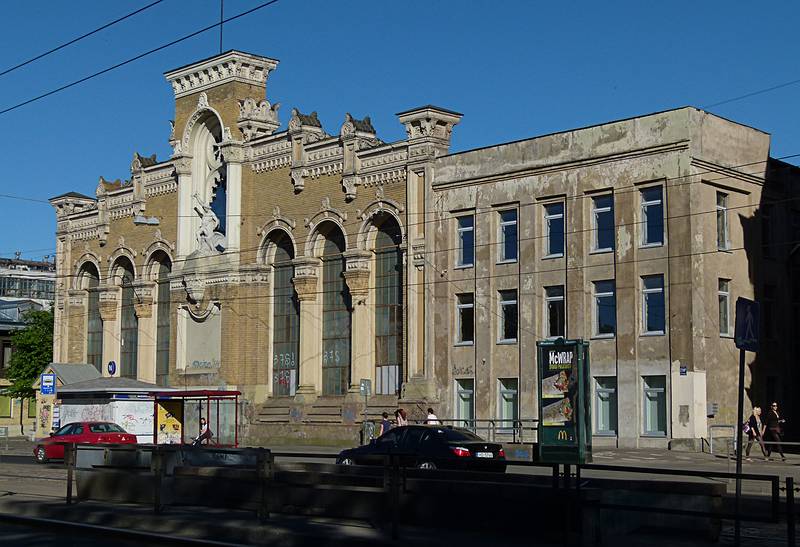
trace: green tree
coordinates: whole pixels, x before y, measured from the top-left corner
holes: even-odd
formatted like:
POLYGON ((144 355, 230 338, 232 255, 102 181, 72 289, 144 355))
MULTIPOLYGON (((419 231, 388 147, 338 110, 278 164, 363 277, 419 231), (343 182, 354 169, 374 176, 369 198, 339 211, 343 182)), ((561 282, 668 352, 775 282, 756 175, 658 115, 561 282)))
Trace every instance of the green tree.
POLYGON ((52 361, 54 316, 53 311, 37 311, 31 310, 24 314, 25 327, 15 332, 12 336, 13 352, 10 361, 7 376, 13 384, 5 389, 5 393, 13 397, 30 398, 35 396, 35 392, 31 386, 43 371, 52 361))

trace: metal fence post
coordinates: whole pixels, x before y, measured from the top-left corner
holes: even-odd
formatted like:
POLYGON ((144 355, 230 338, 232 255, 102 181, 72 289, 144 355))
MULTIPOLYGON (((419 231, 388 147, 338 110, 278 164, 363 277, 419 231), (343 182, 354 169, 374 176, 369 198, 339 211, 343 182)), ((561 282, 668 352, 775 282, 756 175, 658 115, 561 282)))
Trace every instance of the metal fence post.
POLYGON ((794 481, 793 477, 789 476, 786 479, 786 508, 787 530, 787 542, 789 547, 795 547, 795 536, 796 532, 795 527, 795 521, 796 517, 794 507, 794 481))
POLYGON ((163 467, 162 454, 157 444, 153 449, 151 466, 154 476, 153 511, 157 514, 161 512, 162 506, 161 494, 163 467))
POLYGON ((76 443, 69 443, 65 448, 66 463, 67 469, 67 479, 66 504, 72 504, 73 492, 73 483, 76 460, 76 443))
POLYGON ((258 512, 258 516, 261 521, 265 521, 269 519, 268 494, 268 484, 274 477, 274 457, 270 450, 266 450, 262 448, 257 452, 257 474, 260 487, 260 502, 258 512))

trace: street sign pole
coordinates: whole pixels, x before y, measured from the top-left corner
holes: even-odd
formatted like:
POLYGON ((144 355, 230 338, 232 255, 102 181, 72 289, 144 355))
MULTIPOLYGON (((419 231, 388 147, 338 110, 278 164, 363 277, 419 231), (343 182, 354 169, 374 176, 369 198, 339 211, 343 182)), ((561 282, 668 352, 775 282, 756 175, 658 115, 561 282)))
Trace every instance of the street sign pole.
POLYGON ((745 363, 745 350, 740 348, 739 356, 738 395, 736 433, 736 482, 735 505, 735 532, 734 545, 740 546, 740 530, 741 526, 740 515, 741 484, 742 462, 742 427, 741 423, 744 412, 744 385, 745 363))
POLYGON ((741 538, 740 503, 741 499, 742 441, 744 410, 745 351, 757 352, 759 340, 759 324, 760 310, 759 303, 745 298, 739 297, 736 303, 736 307, 734 337, 735 345, 739 350, 738 394, 736 428, 736 470, 735 517, 735 531, 734 544, 739 547, 741 538))

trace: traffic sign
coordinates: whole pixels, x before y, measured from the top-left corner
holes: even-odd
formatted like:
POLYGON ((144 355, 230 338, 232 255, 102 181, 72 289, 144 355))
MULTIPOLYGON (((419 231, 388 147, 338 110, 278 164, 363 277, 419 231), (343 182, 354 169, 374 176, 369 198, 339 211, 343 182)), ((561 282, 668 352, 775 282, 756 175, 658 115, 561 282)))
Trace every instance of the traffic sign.
POLYGON ((108 362, 107 369, 110 376, 114 376, 114 375, 116 371, 116 365, 115 361, 112 360, 108 362))
POLYGON ((735 322, 734 339, 736 347, 742 350, 754 352, 758 352, 759 336, 759 320, 760 314, 759 303, 739 296, 736 303, 735 322))
POLYGON ((371 396, 371 379, 361 379, 359 387, 360 389, 360 394, 365 397, 371 396))
POLYGON ((42 374, 40 381, 40 391, 42 395, 54 395, 56 392, 56 376, 53 372, 48 374, 42 374))

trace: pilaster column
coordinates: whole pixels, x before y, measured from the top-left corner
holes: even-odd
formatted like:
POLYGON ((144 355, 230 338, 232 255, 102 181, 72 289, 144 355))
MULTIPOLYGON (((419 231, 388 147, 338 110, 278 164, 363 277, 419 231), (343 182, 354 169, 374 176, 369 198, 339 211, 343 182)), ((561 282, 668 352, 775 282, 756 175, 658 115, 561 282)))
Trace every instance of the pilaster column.
POLYGON ((343 253, 346 260, 346 268, 344 275, 352 300, 351 325, 351 356, 350 393, 359 393, 360 378, 368 378, 374 381, 374 322, 370 319, 374 318, 373 306, 374 298, 370 298, 370 264, 372 252, 356 249, 343 253))
POLYGON ((139 281, 134 284, 135 299, 134 304, 134 310, 138 320, 138 346, 137 350, 138 366, 138 380, 151 383, 156 383, 155 363, 156 359, 156 325, 154 315, 154 296, 156 283, 150 281, 139 281))
POLYGON ((226 166, 226 215, 227 219, 226 226, 226 252, 235 257, 236 262, 239 262, 239 254, 241 235, 241 210, 242 164, 244 160, 244 149, 242 143, 234 141, 227 141, 222 144, 221 149, 226 166))
POLYGON ((192 208, 192 188, 191 169, 192 157, 189 155, 183 155, 174 158, 174 165, 176 176, 178 180, 178 208, 176 252, 176 258, 181 259, 185 258, 193 250, 194 234, 192 228, 192 221, 195 214, 192 208))
POLYGON ((56 361, 54 355, 54 362, 58 362, 81 363, 86 362, 87 344, 86 336, 88 316, 87 312, 88 294, 87 290, 77 289, 68 290, 67 306, 63 306, 63 296, 62 301, 63 310, 69 319, 64 326, 62 335, 69 342, 66 353, 61 356, 62 361, 56 361))
POLYGON ((304 403, 313 401, 321 391, 322 385, 322 370, 321 366, 322 344, 322 315, 319 282, 319 272, 321 261, 313 257, 301 257, 294 260, 295 274, 292 280, 300 302, 300 348, 299 383, 296 393, 296 401, 304 403))
POLYGON ((120 340, 119 304, 121 292, 119 287, 108 285, 102 285, 98 288, 99 294, 99 310, 103 325, 103 361, 102 372, 103 376, 108 376, 107 363, 112 360, 117 363, 117 368, 114 376, 119 376, 120 340))

